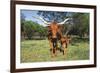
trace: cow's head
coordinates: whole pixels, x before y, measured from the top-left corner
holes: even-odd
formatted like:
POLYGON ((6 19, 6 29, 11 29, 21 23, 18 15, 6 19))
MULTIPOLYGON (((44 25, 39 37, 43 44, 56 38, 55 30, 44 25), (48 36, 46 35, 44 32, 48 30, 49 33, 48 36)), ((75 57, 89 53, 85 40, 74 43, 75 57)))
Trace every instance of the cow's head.
POLYGON ((40 19, 43 23, 47 25, 50 36, 52 39, 56 38, 56 40, 58 36, 61 35, 62 24, 63 24, 71 18, 67 18, 63 21, 58 23, 54 20, 52 22, 48 22, 43 19, 44 18, 38 17, 36 17, 32 16, 35 18, 40 19))
POLYGON ((48 29, 48 30, 51 35, 52 40, 53 38, 57 38, 57 36, 59 33, 60 29, 60 25, 56 24, 58 23, 54 21, 53 22, 49 24, 48 29))

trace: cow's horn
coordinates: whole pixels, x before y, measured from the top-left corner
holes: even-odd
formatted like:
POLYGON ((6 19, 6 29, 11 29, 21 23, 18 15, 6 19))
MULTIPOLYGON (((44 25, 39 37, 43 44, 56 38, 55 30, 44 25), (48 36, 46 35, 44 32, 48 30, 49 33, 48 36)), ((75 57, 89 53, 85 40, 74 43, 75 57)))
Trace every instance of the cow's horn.
POLYGON ((42 17, 38 17, 32 16, 35 18, 40 20, 45 24, 50 24, 50 22, 45 21, 42 17))
POLYGON ((71 18, 66 18, 65 20, 57 24, 63 24, 69 20, 71 18))

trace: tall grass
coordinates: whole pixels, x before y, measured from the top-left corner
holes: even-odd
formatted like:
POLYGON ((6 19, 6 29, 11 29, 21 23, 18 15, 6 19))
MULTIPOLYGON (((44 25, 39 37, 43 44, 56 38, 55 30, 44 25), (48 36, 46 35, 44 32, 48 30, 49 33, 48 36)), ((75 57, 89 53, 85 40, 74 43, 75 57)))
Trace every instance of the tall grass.
POLYGON ((57 52, 57 56, 53 58, 51 57, 49 44, 48 40, 25 40, 21 42, 21 62, 38 62, 53 61, 62 61, 67 60, 65 61, 72 60, 85 60, 89 59, 89 45, 88 41, 85 41, 81 40, 77 42, 77 39, 75 43, 75 41, 68 46, 67 51, 67 53, 64 57, 63 53, 62 53, 58 51, 57 52))

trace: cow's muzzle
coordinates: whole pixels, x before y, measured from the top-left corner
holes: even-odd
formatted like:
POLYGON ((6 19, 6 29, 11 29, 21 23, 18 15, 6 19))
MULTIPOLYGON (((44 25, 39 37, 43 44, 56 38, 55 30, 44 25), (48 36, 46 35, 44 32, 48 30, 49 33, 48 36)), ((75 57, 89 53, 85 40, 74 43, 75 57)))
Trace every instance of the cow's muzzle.
POLYGON ((53 48, 56 48, 57 44, 57 38, 52 38, 53 46, 53 48))

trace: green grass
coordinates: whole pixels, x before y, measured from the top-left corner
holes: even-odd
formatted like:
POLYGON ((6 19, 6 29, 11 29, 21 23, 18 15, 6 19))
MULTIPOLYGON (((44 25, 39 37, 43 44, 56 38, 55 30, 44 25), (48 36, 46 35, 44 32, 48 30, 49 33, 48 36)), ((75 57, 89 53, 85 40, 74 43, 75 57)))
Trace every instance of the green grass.
POLYGON ((64 56, 61 52, 57 51, 57 56, 53 58, 51 57, 49 44, 48 40, 25 40, 21 42, 21 62, 38 62, 53 61, 62 61, 67 60, 65 61, 70 60, 85 60, 89 59, 89 45, 88 41, 82 41, 82 40, 77 42, 77 39, 75 43, 75 41, 70 44, 67 49, 67 54, 64 56))

